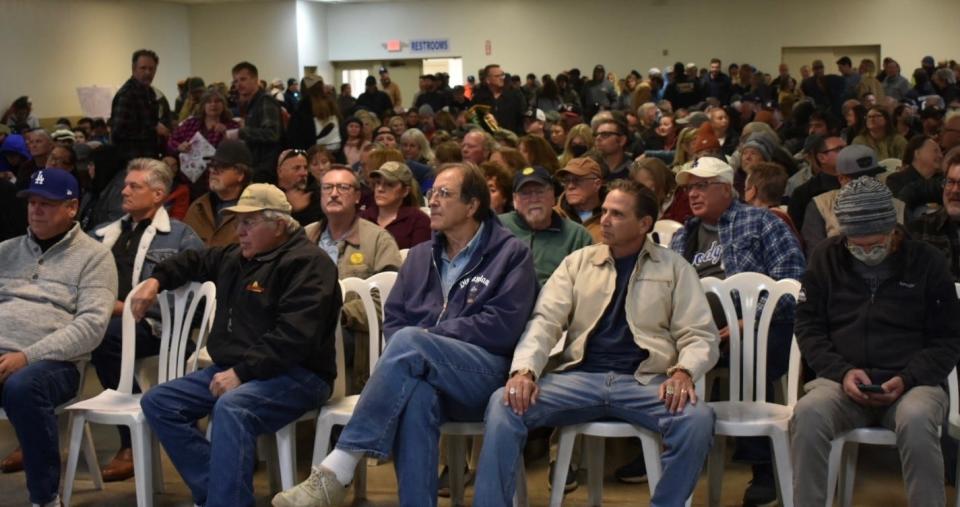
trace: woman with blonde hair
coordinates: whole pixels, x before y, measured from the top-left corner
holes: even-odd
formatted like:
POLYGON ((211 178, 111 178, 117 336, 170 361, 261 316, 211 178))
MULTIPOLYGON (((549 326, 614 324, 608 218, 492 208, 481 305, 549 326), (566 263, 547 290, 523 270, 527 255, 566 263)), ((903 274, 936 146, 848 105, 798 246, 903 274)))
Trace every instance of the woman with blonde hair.
POLYGON ((692 214, 686 188, 677 185, 674 174, 661 159, 651 157, 638 160, 632 166, 630 170, 630 178, 647 187, 656 195, 660 208, 660 220, 673 220, 683 224, 692 214))
POLYGON ((692 145, 698 129, 690 127, 685 127, 677 137, 677 139, 672 166, 674 171, 679 171, 682 166, 693 161, 692 145))
POLYGON ((568 133, 563 152, 559 158, 558 164, 560 168, 565 167, 572 159, 581 157, 594 147, 594 134, 590 126, 586 124, 578 124, 571 128, 568 133))
POLYGON ((404 131, 399 138, 400 147, 405 159, 432 166, 435 164, 435 155, 425 134, 420 130, 416 128, 412 128, 404 131))

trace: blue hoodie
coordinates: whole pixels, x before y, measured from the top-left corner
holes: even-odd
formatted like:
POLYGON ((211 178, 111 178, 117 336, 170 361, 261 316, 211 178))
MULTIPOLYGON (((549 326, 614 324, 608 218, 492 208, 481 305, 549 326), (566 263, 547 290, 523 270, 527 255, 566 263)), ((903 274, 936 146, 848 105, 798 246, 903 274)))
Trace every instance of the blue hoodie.
POLYGON ((10 152, 21 155, 27 161, 32 159, 23 136, 18 134, 8 134, 0 147, 0 171, 16 171, 15 167, 11 166, 4 155, 5 153, 10 152))
POLYGON ((410 250, 386 303, 384 327, 384 336, 388 338, 403 327, 413 326, 425 329, 430 332, 476 345, 495 355, 510 357, 532 311, 538 288, 535 269, 529 248, 514 236, 492 214, 484 220, 485 226, 479 241, 479 248, 445 299, 441 285, 439 270, 443 237, 441 233, 434 233, 432 241, 419 244, 410 250))

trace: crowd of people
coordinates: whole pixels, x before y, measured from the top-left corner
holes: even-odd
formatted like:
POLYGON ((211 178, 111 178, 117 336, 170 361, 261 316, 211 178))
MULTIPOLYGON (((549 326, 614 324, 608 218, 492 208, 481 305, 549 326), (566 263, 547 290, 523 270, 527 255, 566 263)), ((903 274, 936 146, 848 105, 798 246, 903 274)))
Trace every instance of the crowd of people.
MULTIPOLYGON (((750 273, 802 281, 801 296, 779 301, 770 323, 766 373, 769 386, 786 374, 794 336, 807 366, 805 390, 790 421, 796 505, 824 505, 830 440, 854 427, 880 425, 896 431, 908 498, 912 505, 942 505, 956 465, 955 444, 940 445, 948 403, 944 380, 960 359, 960 325, 950 319, 960 308, 954 284, 960 281, 960 64, 926 57, 907 80, 898 62, 839 59, 833 74, 817 59, 794 76, 785 64, 772 76, 749 64, 693 63, 618 77, 598 64, 588 79, 574 69, 524 80, 491 63, 454 88, 445 74, 423 76, 409 103, 384 67, 356 98, 347 83, 336 90, 317 75, 267 83, 250 61, 233 65, 231 84, 184 78, 172 105, 153 84, 160 56, 146 48, 132 53, 131 75, 114 96, 110 119, 58 120, 55 130, 41 129, 28 96, 16 99, 0 120, 0 315, 0 400, 22 445, 0 462, 3 472, 26 470, 27 494, 34 505, 59 505, 60 459, 55 408, 76 396, 88 359, 105 390, 119 386, 124 306, 136 316, 136 357, 156 356, 161 343, 157 293, 194 281, 215 281, 218 305, 207 349, 213 365, 149 389, 142 398, 143 413, 198 505, 252 505, 257 436, 275 432, 330 398, 336 373, 334 328, 346 330, 349 391, 361 394, 353 417, 307 480, 273 498, 274 506, 340 506, 358 463, 366 456, 394 459, 400 505, 435 505, 438 492, 449 495, 449 467, 472 467, 475 506, 510 505, 520 456, 532 431, 611 417, 656 430, 664 436, 663 475, 650 503, 679 506, 691 494, 713 440, 714 414, 693 384, 730 360, 731 325, 718 299, 703 292, 700 279, 750 273), (368 317, 358 297, 343 298, 336 280, 398 271, 397 284, 383 301, 385 350, 371 372, 368 317), (447 421, 486 421, 486 432, 469 463, 440 463, 440 424, 447 421), (668 242, 653 231, 657 221, 673 221, 677 231, 668 242), (217 420, 208 440, 195 423, 208 415, 217 420)), ((746 506, 770 505, 779 498, 769 441, 739 437, 733 459, 751 465, 752 479, 742 498, 746 506)), ((119 427, 120 449, 101 472, 105 481, 128 480, 135 472, 129 431, 119 427)), ((617 468, 618 481, 644 481, 647 466, 641 456, 617 468)), ((574 473, 554 488, 576 489, 574 473)))

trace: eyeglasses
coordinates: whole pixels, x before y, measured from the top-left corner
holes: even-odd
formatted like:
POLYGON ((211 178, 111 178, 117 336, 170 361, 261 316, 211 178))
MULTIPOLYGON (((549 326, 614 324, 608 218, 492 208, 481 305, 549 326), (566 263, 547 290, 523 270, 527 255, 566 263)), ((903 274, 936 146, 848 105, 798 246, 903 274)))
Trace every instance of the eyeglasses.
POLYGON ((944 187, 945 189, 950 188, 960 188, 960 180, 948 178, 947 177, 944 181, 944 187))
POLYGON ((603 139, 615 136, 619 136, 622 135, 618 132, 604 131, 605 132, 600 132, 596 133, 596 137, 598 138, 602 138, 603 139))
POLYGON ((329 194, 335 189, 342 194, 348 193, 352 191, 356 188, 354 185, 343 183, 338 184, 320 184, 321 192, 329 194))
POLYGON ((433 188, 427 192, 427 198, 428 202, 433 200, 434 197, 438 197, 439 199, 446 200, 456 197, 456 193, 449 190, 445 187, 438 188, 433 188))
POLYGON ((593 176, 584 177, 570 176, 565 176, 558 179, 563 186, 578 186, 584 182, 588 181, 599 180, 600 178, 593 176))
POLYGON ((725 184, 724 182, 716 181, 701 181, 694 183, 688 183, 686 186, 688 192, 695 190, 699 192, 704 192, 708 189, 710 185, 714 185, 725 184))
POLYGON ((245 216, 240 218, 235 222, 235 227, 238 231, 243 229, 248 230, 256 226, 265 221, 259 218, 252 216, 245 216))

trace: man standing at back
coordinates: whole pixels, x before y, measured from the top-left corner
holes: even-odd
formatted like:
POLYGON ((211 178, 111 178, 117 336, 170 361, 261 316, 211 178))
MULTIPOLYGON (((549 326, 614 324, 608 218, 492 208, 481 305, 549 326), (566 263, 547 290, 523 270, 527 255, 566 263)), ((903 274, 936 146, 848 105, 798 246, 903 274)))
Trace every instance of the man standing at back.
POLYGON ((157 70, 159 59, 156 53, 147 49, 140 49, 133 53, 132 62, 132 75, 114 96, 111 108, 111 131, 112 141, 120 151, 120 156, 125 160, 141 157, 157 157, 160 138, 167 138, 170 134, 169 129, 163 124, 160 115, 160 105, 155 92, 151 85, 157 70))
POLYGON ((510 88, 505 88, 505 73, 499 65, 491 64, 484 67, 485 85, 476 92, 473 103, 491 106, 490 113, 494 115, 500 128, 508 129, 518 135, 524 135, 523 124, 523 116, 527 106, 523 93, 518 90, 510 88))
POLYGON ((483 174, 471 164, 451 164, 440 167, 430 199, 431 217, 434 239, 411 248, 387 301, 384 335, 389 342, 334 450, 312 472, 308 480, 272 499, 275 507, 329 507, 342 505, 356 466, 366 454, 383 458, 393 454, 399 486, 399 505, 406 507, 436 506, 439 428, 446 420, 481 421, 490 395, 504 383, 514 348, 533 306, 537 285, 530 250, 504 228, 490 210, 490 194, 483 174))
POLYGON ((282 136, 282 121, 279 103, 259 88, 258 68, 251 63, 244 61, 234 66, 232 70, 233 79, 237 89, 239 101, 238 111, 239 139, 245 141, 253 156, 253 182, 276 182, 276 164, 280 154, 280 143, 282 136))

